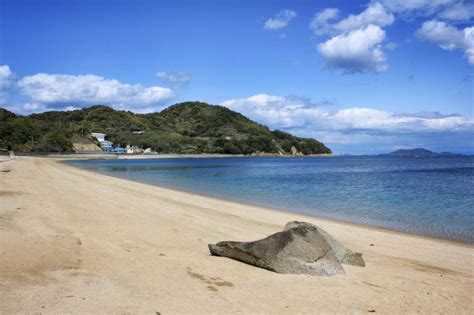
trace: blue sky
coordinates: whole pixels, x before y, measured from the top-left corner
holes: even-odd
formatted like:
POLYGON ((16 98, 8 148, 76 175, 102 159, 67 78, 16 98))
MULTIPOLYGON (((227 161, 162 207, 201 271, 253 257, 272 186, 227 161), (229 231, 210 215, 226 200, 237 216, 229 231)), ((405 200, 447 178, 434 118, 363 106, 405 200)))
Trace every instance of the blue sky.
POLYGON ((187 100, 198 100, 226 106, 271 127, 322 140, 337 153, 378 153, 400 148, 416 147, 474 153, 473 81, 474 77, 474 3, 462 0, 270 1, 44 1, 0 0, 0 105, 21 114, 51 110, 69 110, 99 103, 137 112, 158 111, 174 103, 187 100))

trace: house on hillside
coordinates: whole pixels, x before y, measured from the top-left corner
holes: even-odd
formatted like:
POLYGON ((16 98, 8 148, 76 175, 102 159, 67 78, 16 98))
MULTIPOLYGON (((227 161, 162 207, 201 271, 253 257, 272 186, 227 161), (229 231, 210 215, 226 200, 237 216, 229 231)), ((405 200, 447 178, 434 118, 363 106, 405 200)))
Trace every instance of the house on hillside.
POLYGON ((112 148, 113 142, 105 140, 103 141, 101 141, 100 144, 101 149, 106 152, 111 152, 112 150, 112 148))
POLYGON ((112 150, 112 148, 113 142, 106 140, 105 141, 106 134, 102 133, 92 133, 91 135, 97 139, 102 150, 106 152, 111 152, 112 150))
POLYGON ((92 137, 94 137, 100 142, 105 141, 105 138, 106 134, 102 133, 92 133, 92 135, 91 133, 92 137))

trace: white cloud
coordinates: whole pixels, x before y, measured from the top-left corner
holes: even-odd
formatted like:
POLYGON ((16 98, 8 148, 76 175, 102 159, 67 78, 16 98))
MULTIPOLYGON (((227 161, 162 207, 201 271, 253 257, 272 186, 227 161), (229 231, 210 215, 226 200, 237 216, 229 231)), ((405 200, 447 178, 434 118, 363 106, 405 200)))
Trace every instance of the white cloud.
POLYGON ((334 131, 342 132, 347 131, 356 131, 403 132, 423 132, 469 130, 474 130, 474 120, 457 115, 443 115, 409 114, 399 115, 381 110, 367 107, 354 107, 335 110, 330 110, 324 106, 307 99, 294 97, 287 97, 264 94, 259 94, 246 98, 226 100, 221 105, 225 106, 261 123, 267 124, 274 128, 305 130, 334 131))
POLYGON ((382 43, 386 37, 385 31, 381 28, 392 24, 395 20, 393 14, 389 12, 378 2, 373 2, 365 10, 356 15, 352 14, 341 20, 335 21, 339 16, 340 11, 335 8, 327 8, 315 14, 310 24, 310 28, 318 35, 326 34, 333 36, 317 46, 318 51, 326 60, 326 68, 340 69, 347 73, 370 72, 382 72, 388 70, 388 64, 385 63, 386 57, 382 49, 382 43))
POLYGON ((10 69, 8 65, 4 65, 0 66, 0 105, 6 103, 8 99, 9 91, 14 82, 14 75, 10 69))
POLYGON ((385 47, 390 50, 394 50, 398 48, 400 46, 396 43, 394 42, 390 42, 386 44, 385 47))
POLYGON ((385 31, 378 26, 374 25, 368 25, 367 27, 332 37, 325 42, 318 45, 317 49, 326 59, 326 66, 329 68, 341 69, 348 73, 364 72, 367 71, 382 72, 388 70, 388 66, 385 62, 386 58, 381 48, 381 44, 385 38, 385 31))
POLYGON ((382 27, 390 25, 395 21, 394 15, 385 10, 385 9, 379 2, 372 4, 365 10, 361 13, 357 15, 349 15, 347 18, 340 21, 334 25, 334 28, 339 31, 344 32, 362 28, 370 24, 375 25, 382 27))
POLYGON ((270 18, 264 22, 264 29, 270 30, 274 30, 283 28, 287 26, 292 19, 296 16, 296 12, 291 10, 285 9, 281 11, 273 18, 270 18))
POLYGON ((347 32, 363 28, 371 24, 382 27, 390 25, 395 21, 394 16, 383 7, 380 3, 377 2, 372 4, 364 11, 357 15, 351 14, 346 18, 334 23, 328 23, 337 18, 339 14, 339 10, 334 8, 328 8, 315 14, 310 24, 310 28, 318 35, 325 34, 334 34, 347 32))
POLYGON ((442 21, 433 20, 425 21, 417 32, 418 36, 428 41, 436 44, 441 48, 448 51, 459 50, 463 51, 470 65, 474 65, 474 27, 467 27, 461 30, 442 21))
POLYGON ((418 12, 424 14, 432 14, 448 5, 451 5, 457 2, 459 0, 378 0, 386 7, 393 12, 401 13, 405 13, 418 12))
POLYGON ((117 108, 135 110, 139 110, 146 107, 162 105, 174 95, 170 89, 157 86, 145 87, 138 84, 135 85, 125 84, 113 79, 106 79, 100 76, 94 75, 77 75, 55 74, 40 73, 33 75, 23 77, 17 84, 22 94, 30 99, 30 104, 49 107, 76 105, 82 106, 96 104, 104 104, 113 106, 117 108))
MULTIPOLYGON (((381 45, 386 36, 383 28, 394 23, 395 19, 394 13, 401 17, 420 16, 436 16, 445 20, 468 21, 474 16, 474 3, 463 0, 372 0, 364 11, 358 14, 352 14, 343 19, 339 19, 340 11, 336 8, 328 8, 316 13, 310 23, 310 27, 316 35, 328 35, 333 37, 318 45, 318 51, 326 58, 326 68, 332 68, 341 69, 347 73, 353 73, 369 71, 380 72, 388 70, 388 66, 383 48, 391 50, 397 47, 391 43, 381 45)), ((432 20, 424 23, 417 33, 423 38, 437 44, 445 50, 463 50, 469 64, 474 65, 473 27, 467 27, 463 29, 459 29, 444 22, 432 20)))
POLYGON ((384 111, 370 108, 360 108, 356 107, 339 110, 332 117, 335 123, 340 124, 343 128, 354 129, 396 131, 411 131, 415 132, 424 131, 454 131, 464 129, 474 129, 474 120, 469 120, 457 115, 436 117, 428 117, 424 115, 411 114, 399 115, 384 111))
POLYGON ((8 65, 4 65, 0 66, 0 88, 2 88, 6 87, 10 85, 12 80, 13 80, 13 74, 8 65))
POLYGON ((377 109, 365 107, 352 107, 335 110, 307 99, 295 97, 287 97, 264 94, 259 94, 245 98, 228 100, 220 104, 234 110, 240 112, 251 119, 275 129, 285 130, 297 135, 307 137, 314 137, 326 144, 336 152, 371 153, 389 152, 396 145, 439 147, 443 150, 450 148, 456 151, 461 151, 473 146, 472 134, 474 130, 474 120, 465 118, 458 115, 442 115, 438 113, 406 114, 400 115, 377 109))
POLYGON ((171 74, 164 72, 158 72, 156 75, 157 78, 163 81, 168 82, 176 86, 183 86, 188 84, 189 82, 189 77, 186 73, 182 72, 178 72, 173 74, 171 74))
POLYGON ((298 98, 291 98, 279 96, 274 96, 266 94, 259 94, 247 98, 239 99, 233 99, 225 101, 221 105, 228 107, 262 123, 272 125, 277 128, 288 128, 303 127, 313 118, 326 115, 321 109, 317 108, 307 107, 308 101, 298 98))
POLYGON ((328 22, 338 18, 340 11, 336 8, 328 8, 316 13, 312 19, 310 23, 310 27, 316 35, 329 34, 333 32, 333 25, 328 22))
POLYGON ((465 28, 464 31, 466 46, 465 54, 467 58, 470 65, 474 65, 474 27, 468 27, 470 28, 465 28))
POLYGON ((443 11, 438 16, 444 19, 455 20, 461 20, 465 21, 470 20, 473 16, 474 18, 474 3, 469 3, 467 4, 463 2, 460 2, 448 7, 443 11))
POLYGON ((464 36, 463 32, 452 26, 444 22, 435 20, 431 20, 423 23, 422 27, 417 31, 418 35, 424 39, 431 42, 438 44, 442 49, 450 51, 456 49, 460 49, 464 44, 464 36))
POLYGON ((39 113, 49 111, 70 111, 79 109, 82 107, 67 105, 56 105, 53 107, 49 107, 48 104, 39 103, 33 102, 26 102, 18 104, 11 105, 6 107, 6 109, 14 112, 24 114, 39 113))
POLYGON ((435 15, 439 18, 448 20, 467 21, 474 17, 474 5, 471 0, 375 0, 377 1, 381 1, 383 5, 391 11, 397 13, 402 16, 408 17, 419 16, 431 16, 435 15))

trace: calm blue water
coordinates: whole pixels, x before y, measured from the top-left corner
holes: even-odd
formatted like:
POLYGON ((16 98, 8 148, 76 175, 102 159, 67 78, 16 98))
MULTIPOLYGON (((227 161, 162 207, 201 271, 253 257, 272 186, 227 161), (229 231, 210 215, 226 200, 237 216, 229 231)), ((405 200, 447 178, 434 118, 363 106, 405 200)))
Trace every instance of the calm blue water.
POLYGON ((330 157, 278 158, 225 158, 122 160, 96 160, 67 162, 80 167, 118 177, 254 204, 327 218, 369 225, 442 238, 474 243, 474 157, 401 158, 393 157, 330 157))

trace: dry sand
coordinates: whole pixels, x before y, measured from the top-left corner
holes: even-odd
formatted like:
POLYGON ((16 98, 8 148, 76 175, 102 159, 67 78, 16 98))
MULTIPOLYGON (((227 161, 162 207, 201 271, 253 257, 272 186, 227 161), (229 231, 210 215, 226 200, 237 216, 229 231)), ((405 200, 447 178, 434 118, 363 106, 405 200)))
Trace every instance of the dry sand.
POLYGON ((474 282, 473 277, 474 246, 426 238, 383 230, 330 221, 209 198, 105 176, 67 166, 50 159, 18 158, 0 164, 0 313, 111 313, 118 314, 143 313, 150 314, 193 313, 197 314, 250 313, 446 313, 450 314, 473 313, 474 282), (261 238, 280 230, 289 220, 305 220, 321 226, 348 247, 363 254, 367 264, 365 268, 345 266, 346 275, 331 277, 278 274, 225 258, 210 256, 206 244, 224 240, 251 240, 261 238))

